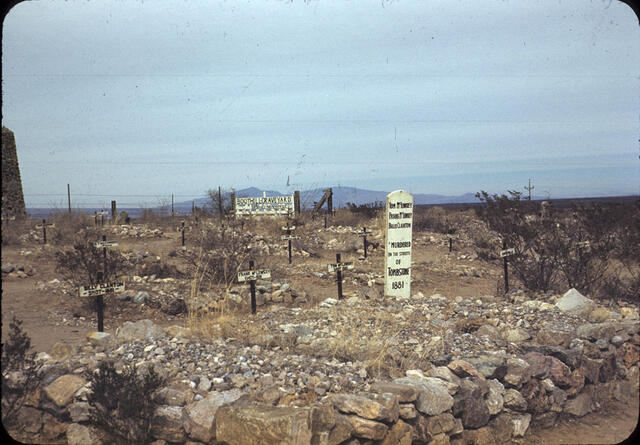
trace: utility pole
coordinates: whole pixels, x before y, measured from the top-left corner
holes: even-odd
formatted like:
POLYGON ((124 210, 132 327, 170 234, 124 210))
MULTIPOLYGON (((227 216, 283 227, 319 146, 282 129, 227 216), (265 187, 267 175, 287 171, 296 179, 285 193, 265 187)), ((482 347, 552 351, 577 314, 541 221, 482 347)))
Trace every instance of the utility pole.
POLYGON ((528 199, 530 202, 531 198, 531 190, 535 188, 534 186, 531 186, 531 180, 529 177, 528 186, 523 187, 527 190, 528 190, 528 199))
POLYGON ((68 213, 71 213, 71 208, 70 191, 70 185, 68 184, 67 183, 68 200, 68 213))

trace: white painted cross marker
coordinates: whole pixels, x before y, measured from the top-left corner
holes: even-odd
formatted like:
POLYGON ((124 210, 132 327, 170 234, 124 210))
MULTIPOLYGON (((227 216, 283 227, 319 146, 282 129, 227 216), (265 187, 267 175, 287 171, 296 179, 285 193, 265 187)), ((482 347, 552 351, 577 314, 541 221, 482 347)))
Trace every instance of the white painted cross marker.
POLYGON ((88 297, 109 294, 107 293, 112 293, 123 292, 125 289, 125 285, 121 281, 116 283, 112 283, 100 284, 89 286, 81 286, 79 289, 79 297, 88 297))
POLYGON ((514 255, 516 254, 515 248, 508 248, 510 249, 505 249, 500 251, 500 257, 502 258, 514 255))
POLYGON ((384 271, 385 283, 384 295, 391 296, 410 297, 411 271, 412 220, 413 214, 413 198, 411 194, 402 190, 398 190, 387 195, 386 204, 385 239, 385 267, 384 271))

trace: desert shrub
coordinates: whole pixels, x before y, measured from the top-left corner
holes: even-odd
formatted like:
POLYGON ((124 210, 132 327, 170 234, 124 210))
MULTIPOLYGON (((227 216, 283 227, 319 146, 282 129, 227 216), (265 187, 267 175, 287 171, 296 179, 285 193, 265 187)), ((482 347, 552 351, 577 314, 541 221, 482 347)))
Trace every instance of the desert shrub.
POLYGON ((254 258, 259 254, 252 244, 255 240, 254 234, 244 228, 246 221, 229 219, 219 224, 201 224, 199 230, 192 230, 189 234, 189 244, 198 246, 187 255, 190 271, 198 284, 198 288, 209 288, 221 285, 229 288, 236 278, 238 272, 246 263, 250 255, 254 258))
POLYGON ((1 344, 2 401, 2 421, 5 426, 11 427, 15 425, 18 412, 23 405, 28 395, 36 389, 38 383, 35 359, 35 352, 30 352, 31 346, 31 341, 28 335, 21 328, 22 322, 14 316, 9 326, 10 330, 7 342, 1 344))
POLYGON ((569 287, 574 287, 594 294, 602 283, 609 265, 609 260, 616 243, 616 227, 618 223, 611 213, 601 206, 597 205, 589 206, 575 206, 568 216, 556 218, 554 230, 546 235, 545 239, 547 248, 557 260, 557 265, 559 270, 569 287))
POLYGON ((94 226, 94 219, 85 213, 79 212, 71 212, 55 211, 50 217, 47 223, 55 223, 55 228, 51 229, 47 228, 47 241, 55 245, 69 244, 74 240, 79 232, 94 226))
POLYGON ((558 259, 556 250, 549 250, 550 243, 554 237, 549 235, 555 232, 554 211, 553 207, 548 207, 545 218, 539 217, 541 210, 540 204, 534 202, 521 200, 521 192, 509 191, 509 195, 490 195, 483 190, 475 195, 486 204, 476 209, 478 216, 488 224, 491 229, 498 233, 508 248, 515 248, 516 255, 509 258, 511 268, 526 288, 535 291, 541 290, 545 292, 556 286, 558 259))
POLYGON ((455 234, 456 229, 450 220, 447 211, 441 207, 436 206, 428 208, 424 211, 414 212, 414 216, 413 227, 415 231, 420 232, 428 231, 446 234, 455 234))
POLYGON ((378 213, 384 209, 385 205, 383 202, 379 201, 372 202, 374 203, 356 204, 347 202, 346 205, 349 211, 356 214, 361 215, 368 219, 377 217, 378 213))
POLYGON ((77 234, 73 248, 59 251, 55 253, 56 265, 56 272, 61 274, 64 278, 69 280, 77 286, 86 285, 93 285, 98 283, 98 274, 104 272, 106 263, 106 273, 103 277, 104 282, 114 279, 128 268, 128 263, 125 257, 118 251, 111 249, 107 249, 106 262, 103 253, 103 249, 94 247, 94 243, 99 239, 96 231, 88 230, 77 234))
POLYGON ((205 205, 203 209, 208 214, 220 216, 229 215, 232 213, 234 204, 232 198, 232 191, 227 189, 210 189, 206 191, 209 200, 205 205))
POLYGON ((91 407, 90 416, 90 422, 110 435, 114 443, 127 444, 135 443, 146 444, 151 441, 151 423, 155 410, 161 404, 156 392, 165 384, 164 378, 158 375, 153 367, 149 367, 142 373, 137 373, 135 367, 125 367, 119 372, 111 361, 105 361, 93 372, 89 372, 86 376, 91 385, 92 390, 87 396, 87 401, 91 407))

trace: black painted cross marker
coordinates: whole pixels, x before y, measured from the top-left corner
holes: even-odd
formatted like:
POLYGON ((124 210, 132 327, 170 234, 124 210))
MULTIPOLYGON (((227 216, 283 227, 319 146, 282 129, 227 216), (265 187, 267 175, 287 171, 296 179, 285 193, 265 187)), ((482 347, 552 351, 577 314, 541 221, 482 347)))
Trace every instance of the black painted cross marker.
POLYGON ((362 227, 362 231, 361 232, 357 232, 359 236, 362 236, 363 238, 364 250, 364 257, 366 260, 367 256, 367 246, 368 246, 367 242, 367 238, 365 238, 369 235, 372 235, 372 232, 367 232, 366 227, 362 227))
POLYGON ((505 290, 505 294, 509 293, 508 270, 508 262, 507 258, 510 256, 515 255, 515 248, 506 249, 506 241, 503 241, 503 250, 500 251, 500 255, 504 261, 504 274, 505 290))
POLYGON ((55 228, 55 224, 51 223, 47 224, 45 219, 42 219, 42 223, 35 226, 37 228, 42 228, 43 232, 43 244, 46 244, 47 240, 46 233, 46 227, 55 228))
POLYGON ((283 227, 281 227, 282 230, 286 230, 286 235, 281 236, 282 241, 283 240, 288 240, 288 260, 290 265, 292 262, 292 245, 291 240, 294 239, 298 239, 301 237, 291 235, 291 231, 295 229, 297 227, 293 226, 290 226, 288 221, 287 225, 283 227))
POLYGON ((185 245, 185 230, 191 229, 191 227, 189 226, 185 226, 185 220, 181 221, 181 225, 177 230, 181 232, 181 244, 183 248, 185 245))
POLYGON ((347 262, 341 263, 341 254, 337 253, 336 256, 336 264, 328 264, 328 272, 336 272, 337 285, 338 289, 338 299, 342 299, 343 296, 342 291, 342 269, 354 269, 354 262, 347 262))
POLYGON ((255 281, 259 278, 262 279, 267 279, 271 278, 270 270, 266 269, 254 270, 254 261, 250 259, 249 264, 249 270, 243 271, 238 272, 238 282, 250 281, 251 303, 251 313, 254 314, 256 313, 255 281))

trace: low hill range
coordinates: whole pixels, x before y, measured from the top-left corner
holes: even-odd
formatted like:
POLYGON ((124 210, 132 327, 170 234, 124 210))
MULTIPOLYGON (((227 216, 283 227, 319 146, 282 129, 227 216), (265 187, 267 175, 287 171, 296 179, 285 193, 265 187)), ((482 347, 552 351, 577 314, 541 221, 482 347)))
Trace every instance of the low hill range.
MULTIPOLYGON (((347 203, 360 205, 379 202, 384 203, 386 200, 386 196, 392 191, 377 191, 345 186, 332 187, 333 195, 333 203, 334 207, 346 207, 347 203)), ((466 193, 464 194, 455 196, 434 194, 414 194, 414 204, 419 205, 455 204, 458 203, 475 203, 479 202, 474 193, 466 193)), ((286 193, 273 190, 264 190, 254 187, 250 187, 236 191, 237 197, 258 197, 263 196, 263 192, 267 196, 284 196, 293 194, 293 191, 286 193)), ((314 202, 319 201, 323 195, 326 188, 317 188, 300 191, 302 205, 307 208, 311 208, 314 202)), ((195 206, 201 206, 208 203, 209 198, 200 198, 195 200, 195 206)), ((192 204, 190 201, 175 204, 184 207, 187 205, 190 209, 192 204)))

